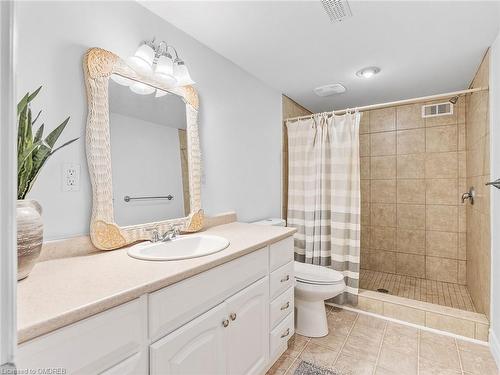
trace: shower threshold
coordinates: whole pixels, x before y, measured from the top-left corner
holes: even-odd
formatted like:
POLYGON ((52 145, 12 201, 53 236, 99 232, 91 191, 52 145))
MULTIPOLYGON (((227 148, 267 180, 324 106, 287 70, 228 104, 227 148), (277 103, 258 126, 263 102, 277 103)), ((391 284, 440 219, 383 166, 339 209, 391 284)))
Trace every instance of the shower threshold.
POLYGON ((361 269, 360 274, 360 288, 377 292, 435 304, 472 312, 476 311, 473 304, 468 290, 465 285, 422 279, 415 277, 361 269))

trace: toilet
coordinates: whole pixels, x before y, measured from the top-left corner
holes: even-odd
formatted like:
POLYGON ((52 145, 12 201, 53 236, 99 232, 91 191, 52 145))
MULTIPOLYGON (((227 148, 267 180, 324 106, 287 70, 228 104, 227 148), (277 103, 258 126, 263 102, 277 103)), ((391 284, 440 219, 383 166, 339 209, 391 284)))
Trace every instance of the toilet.
POLYGON ((295 296, 296 320, 296 325, 295 332, 301 335, 311 337, 321 337, 328 335, 328 326, 324 301, 343 293, 346 287, 343 274, 330 268, 309 264, 302 263, 294 261, 294 270, 296 282, 294 292, 295 296))
MULTIPOLYGON (((295 332, 301 335, 311 337, 322 337, 328 335, 328 328, 326 311, 324 301, 343 293, 346 287, 343 274, 332 269, 325 267, 294 261, 295 285, 294 291, 295 299, 295 332)), ((254 222, 254 224, 264 225, 285 226, 286 224, 285 220, 276 218, 272 218, 254 222)))

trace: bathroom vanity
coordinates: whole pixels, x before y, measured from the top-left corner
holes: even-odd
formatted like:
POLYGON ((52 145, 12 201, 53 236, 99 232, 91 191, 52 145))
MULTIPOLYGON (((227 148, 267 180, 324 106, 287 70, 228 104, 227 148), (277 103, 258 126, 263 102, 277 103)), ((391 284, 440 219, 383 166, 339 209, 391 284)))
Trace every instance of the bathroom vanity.
POLYGON ((19 345, 17 363, 18 369, 61 368, 72 374, 172 374, 189 373, 212 374, 263 374, 284 351, 288 340, 294 334, 293 273, 293 229, 237 223, 232 223, 207 229, 204 233, 226 237, 232 243, 225 250, 205 257, 166 262, 143 261, 128 256, 125 249, 46 261, 38 264, 29 278, 19 284, 19 340, 24 342, 19 345))
POLYGON ((199 104, 195 89, 191 86, 170 87, 153 75, 142 75, 112 52, 93 47, 83 57, 89 109, 88 114, 86 145, 89 173, 92 182, 93 198, 90 233, 95 252, 71 256, 72 239, 66 241, 68 248, 63 255, 39 263, 27 279, 18 284, 18 352, 16 364, 20 370, 45 369, 70 374, 263 374, 284 351, 294 331, 293 229, 229 222, 203 230, 205 220, 201 204, 201 163, 197 119, 199 104), (174 238, 178 231, 184 233, 185 238, 174 238))

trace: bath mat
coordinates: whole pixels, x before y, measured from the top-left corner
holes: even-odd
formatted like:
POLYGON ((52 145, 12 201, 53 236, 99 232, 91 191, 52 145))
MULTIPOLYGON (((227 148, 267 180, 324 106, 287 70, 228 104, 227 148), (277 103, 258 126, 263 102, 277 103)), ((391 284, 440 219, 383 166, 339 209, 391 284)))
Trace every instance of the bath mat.
POLYGON ((294 372, 294 375, 342 375, 342 374, 333 370, 315 365, 306 361, 301 361, 300 363, 294 372))

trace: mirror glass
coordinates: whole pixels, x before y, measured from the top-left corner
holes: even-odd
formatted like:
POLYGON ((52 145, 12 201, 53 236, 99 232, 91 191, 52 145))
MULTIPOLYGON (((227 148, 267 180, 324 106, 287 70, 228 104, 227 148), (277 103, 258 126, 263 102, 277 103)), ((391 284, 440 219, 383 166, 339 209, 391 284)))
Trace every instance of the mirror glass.
POLYGON ((109 114, 112 168, 113 201, 115 221, 120 226, 127 226, 184 217, 190 214, 186 126, 186 107, 181 97, 141 83, 135 83, 129 87, 116 82, 123 82, 123 78, 113 75, 109 81, 109 114))

